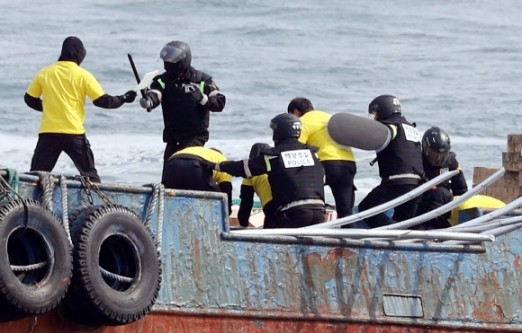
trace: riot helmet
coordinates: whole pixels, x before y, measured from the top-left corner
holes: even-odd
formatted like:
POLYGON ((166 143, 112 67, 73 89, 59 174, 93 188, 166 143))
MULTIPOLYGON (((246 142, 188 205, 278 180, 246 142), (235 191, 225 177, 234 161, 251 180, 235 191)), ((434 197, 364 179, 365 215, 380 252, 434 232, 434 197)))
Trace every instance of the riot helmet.
POLYGON ((300 119, 296 115, 288 113, 283 113, 285 114, 280 114, 273 118, 270 123, 270 127, 273 131, 273 141, 276 143, 282 140, 289 138, 299 138, 301 131, 301 127, 302 125, 300 119))
POLYGON ((164 62, 164 67, 167 72, 168 73, 176 77, 180 76, 187 72, 191 65, 192 58, 190 48, 185 42, 179 41, 172 41, 165 45, 160 52, 160 57, 164 62))
POLYGON ((426 159, 430 164, 434 166, 439 167, 446 163, 451 149, 451 144, 449 136, 446 132, 442 130, 438 127, 430 127, 424 134, 422 140, 422 147, 423 153, 426 159))
POLYGON ((369 105, 368 111, 369 113, 369 118, 375 120, 380 121, 384 120, 388 118, 394 114, 401 114, 401 106, 400 101, 397 97, 390 95, 382 95, 375 98, 369 105))

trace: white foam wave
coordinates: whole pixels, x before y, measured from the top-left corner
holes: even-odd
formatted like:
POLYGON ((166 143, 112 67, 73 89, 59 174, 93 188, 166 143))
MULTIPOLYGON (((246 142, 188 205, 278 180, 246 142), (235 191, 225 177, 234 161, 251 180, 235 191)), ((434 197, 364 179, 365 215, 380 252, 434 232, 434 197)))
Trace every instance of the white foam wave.
MULTIPOLYGON (((161 180, 161 175, 164 144, 161 139, 160 135, 135 135, 115 134, 113 135, 87 135, 94 153, 97 168, 101 178, 105 182, 133 185, 139 185, 157 183, 161 180)), ((0 167, 7 168, 13 168, 21 172, 29 172, 31 159, 38 136, 30 137, 25 137, 0 133, 0 157, 0 167)), ((244 140, 230 140, 212 139, 207 143, 206 147, 214 147, 222 151, 229 160, 238 160, 247 158, 251 147, 254 143, 261 142, 271 143, 271 139, 267 136, 244 140)), ((356 193, 356 202, 360 201, 372 188, 378 184, 378 179, 370 175, 366 177, 356 177, 356 185, 358 189, 356 193)), ((78 173, 74 165, 67 155, 61 154, 52 174, 76 175, 78 173)), ((234 191, 233 196, 238 199, 242 178, 234 177, 233 182, 234 191)), ((329 187, 325 187, 326 202, 333 204, 334 202, 329 187)), ((362 161, 371 159, 373 152, 359 152, 362 161)))

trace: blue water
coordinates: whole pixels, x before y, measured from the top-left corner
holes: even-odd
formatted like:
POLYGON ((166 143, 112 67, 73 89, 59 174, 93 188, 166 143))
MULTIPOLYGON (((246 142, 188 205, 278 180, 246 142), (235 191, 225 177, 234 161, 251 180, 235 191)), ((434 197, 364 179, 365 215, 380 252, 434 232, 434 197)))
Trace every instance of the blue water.
MULTIPOLYGON (((172 40, 183 40, 192 47, 194 67, 210 74, 228 99, 224 112, 211 114, 211 139, 207 146, 220 148, 230 160, 245 158, 254 142, 271 142, 268 121, 278 113, 285 112, 288 102, 295 96, 309 97, 316 108, 332 113, 347 112, 366 117, 368 103, 379 94, 393 94, 401 98, 404 115, 422 131, 435 124, 447 131, 471 187, 474 166, 500 167, 508 133, 522 133, 519 127, 519 109, 522 104, 522 22, 522 2, 513 0, 499 1, 332 0, 328 1, 246 1, 236 0, 214 1, 56 1, 1 1, 0 58, 0 165, 27 172, 37 138, 40 114, 28 108, 23 101, 25 90, 38 70, 56 61, 64 38, 73 35, 83 39, 88 54, 82 66, 94 74, 108 94, 121 94, 137 85, 126 56, 131 52, 141 75, 153 70, 163 70, 158 54, 162 46, 172 40)), ((98 109, 88 99, 86 127, 102 181, 137 185, 159 182, 164 145, 161 140, 162 122, 160 109, 148 113, 136 103, 114 110, 98 109)), ((377 167, 369 167, 375 152, 355 150, 358 166, 356 181, 358 202, 379 180, 377 167)), ((65 154, 60 159, 53 173, 77 174, 73 165, 65 154)), ((234 193, 237 198, 240 179, 234 178, 234 193)), ((328 202, 333 202, 327 188, 328 202)))

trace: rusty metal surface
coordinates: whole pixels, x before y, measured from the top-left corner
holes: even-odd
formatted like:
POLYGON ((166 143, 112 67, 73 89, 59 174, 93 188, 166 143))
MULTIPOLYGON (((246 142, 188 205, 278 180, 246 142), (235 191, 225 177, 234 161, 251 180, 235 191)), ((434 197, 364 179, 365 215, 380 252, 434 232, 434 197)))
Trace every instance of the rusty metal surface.
POLYGON ((169 312, 154 312, 136 322, 123 326, 91 328, 78 325, 62 318, 56 310, 43 315, 12 322, 0 324, 0 333, 34 332, 39 333, 80 333, 84 332, 101 333, 139 333, 143 332, 166 333, 174 332, 178 333, 207 332, 247 332, 251 333, 284 332, 339 332, 352 333, 356 332, 365 333, 425 333, 492 332, 488 329, 447 329, 415 325, 395 325, 375 323, 353 323, 319 320, 306 320, 272 319, 249 317, 219 316, 207 316, 169 312))
POLYGON ((191 333, 195 332, 202 333, 246 332, 251 333, 271 333, 290 332, 301 333, 317 332, 340 333, 433 333, 488 332, 487 330, 463 330, 430 328, 418 326, 407 326, 372 323, 354 323, 332 322, 321 320, 288 320, 247 317, 221 316, 203 316, 196 314, 188 314, 172 312, 153 312, 136 322, 122 326, 91 328, 77 325, 64 319, 57 310, 40 316, 6 323, 0 323, 0 333, 81 333, 168 333, 191 333))
MULTIPOLYGON (((166 190, 161 256, 163 269, 162 287, 154 309, 156 313, 130 325, 127 331, 102 331, 107 332, 132 332, 131 328, 143 321, 160 333, 164 327, 176 328, 176 332, 185 332, 184 327, 202 328, 201 332, 212 332, 211 328, 204 330, 204 326, 232 328, 236 323, 253 323, 248 332, 276 332, 279 324, 295 332, 313 322, 322 327, 319 331, 334 332, 417 332, 413 327, 435 328, 440 330, 495 331, 519 331, 522 324, 521 230, 497 238, 492 244, 469 246, 420 245, 403 245, 354 240, 326 240, 321 238, 267 237, 238 237, 228 233, 225 198, 222 194, 166 190), (385 310, 386 299, 422 308, 399 311, 385 310), (374 325, 381 327, 373 331, 364 329, 374 325), (257 321, 267 330, 256 330, 257 321)), ((145 217, 152 192, 151 188, 104 185, 100 187, 113 201, 131 207, 145 217)), ((72 180, 68 189, 70 210, 88 204, 84 190, 72 180)), ((23 196, 38 198, 35 182, 27 179, 19 184, 23 196)), ((57 185, 53 198, 57 215, 61 214, 61 191, 57 185)), ((156 215, 152 227, 157 234, 158 220, 156 215)))

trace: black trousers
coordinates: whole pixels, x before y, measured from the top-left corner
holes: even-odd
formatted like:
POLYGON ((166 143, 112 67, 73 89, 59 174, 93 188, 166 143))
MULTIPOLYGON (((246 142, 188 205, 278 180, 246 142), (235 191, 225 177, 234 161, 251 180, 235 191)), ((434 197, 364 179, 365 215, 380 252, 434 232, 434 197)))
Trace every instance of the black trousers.
MULTIPOLYGON (((358 206, 359 212, 364 211, 394 199, 418 187, 420 185, 406 184, 398 184, 392 185, 382 183, 376 187, 362 200, 358 206)), ((374 228, 391 224, 395 222, 406 220, 414 217, 420 197, 418 196, 394 208, 394 213, 392 218, 389 218, 384 212, 364 219, 370 228, 374 228)))
POLYGON ((168 142, 165 149, 163 159, 164 159, 162 175, 162 179, 164 177, 166 166, 169 159, 174 153, 188 147, 198 146, 203 147, 208 140, 208 136, 202 136, 200 137, 189 137, 179 141, 180 142, 168 142))
POLYGON ((311 225, 319 223, 324 222, 325 208, 318 208, 314 206, 308 207, 305 205, 303 205, 280 212, 278 212, 271 218, 269 220, 265 219, 264 229, 277 228, 297 228, 311 225))
MULTIPOLYGON (((423 193, 420 197, 415 216, 422 215, 446 204, 453 200, 453 194, 449 189, 443 186, 437 186, 423 193)), ((451 211, 449 211, 444 214, 429 220, 419 225, 412 226, 411 229, 425 230, 445 228, 450 227, 451 225, 448 220, 451 215, 451 211)))
POLYGON ((322 163, 325 173, 325 184, 329 186, 332 192, 335 201, 337 216, 339 218, 351 215, 354 206, 355 194, 354 178, 356 173, 356 163, 351 161, 323 161, 322 163))
POLYGON ((166 188, 194 190, 220 192, 221 189, 213 178, 213 174, 212 170, 202 168, 199 161, 194 159, 174 158, 167 161, 165 171, 163 177, 162 182, 166 188))
POLYGON ((32 158, 30 171, 44 171, 51 172, 55 166, 61 153, 64 152, 68 155, 81 175, 89 178, 93 182, 102 182, 95 167, 94 156, 89 142, 84 134, 78 135, 70 134, 48 133, 40 133, 38 141, 32 158))

